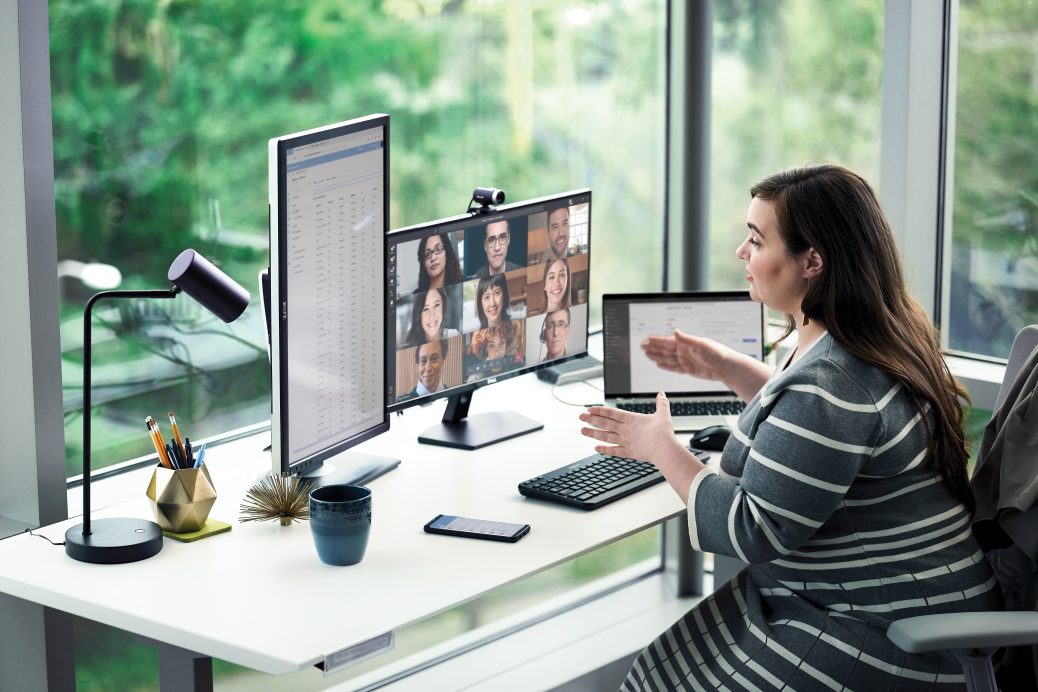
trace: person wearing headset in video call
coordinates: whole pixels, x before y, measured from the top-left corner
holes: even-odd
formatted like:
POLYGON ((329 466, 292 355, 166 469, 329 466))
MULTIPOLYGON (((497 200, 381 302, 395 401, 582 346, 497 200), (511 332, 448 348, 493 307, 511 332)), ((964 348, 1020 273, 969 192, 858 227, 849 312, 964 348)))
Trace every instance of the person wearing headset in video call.
POLYGON ((428 291, 432 288, 438 288, 462 282, 463 276, 457 256, 447 234, 436 234, 419 242, 417 252, 420 270, 418 287, 413 293, 428 291))
POLYGON ((548 313, 570 307, 571 299, 569 286, 570 268, 568 259, 563 258, 546 263, 543 284, 543 311, 548 313))
POLYGON ((441 377, 444 364, 447 356, 449 343, 446 339, 420 345, 415 351, 415 363, 417 367, 418 383, 409 393, 398 397, 398 401, 403 401, 437 392, 443 391, 445 387, 441 377))
POLYGON ((569 307, 565 307, 557 311, 548 313, 543 324, 540 337, 540 341, 546 346, 547 352, 542 362, 550 361, 567 355, 566 350, 566 345, 570 331, 570 324, 571 316, 569 307))
POLYGON ((483 278, 510 271, 521 269, 523 267, 506 259, 510 242, 509 225, 507 221, 499 221, 487 225, 485 232, 484 249, 486 253, 488 264, 483 266, 473 274, 472 278, 483 278))
POLYGON ((511 320, 510 301, 507 283, 504 274, 496 274, 489 277, 480 279, 476 289, 475 307, 481 330, 496 326, 511 320))
POLYGON ((424 293, 416 294, 411 316, 411 326, 404 343, 402 347, 411 347, 460 335, 457 330, 443 327, 443 320, 448 308, 447 294, 445 288, 436 288, 424 293))

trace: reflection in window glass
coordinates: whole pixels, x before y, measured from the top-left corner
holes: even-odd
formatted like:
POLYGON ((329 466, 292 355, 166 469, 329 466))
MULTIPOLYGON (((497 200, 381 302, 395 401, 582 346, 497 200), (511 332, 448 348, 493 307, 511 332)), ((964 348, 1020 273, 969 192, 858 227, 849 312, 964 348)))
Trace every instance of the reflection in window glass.
POLYGON ((88 297, 102 287, 165 288, 168 264, 185 247, 196 248, 254 294, 244 318, 226 326, 183 295, 174 301, 110 301, 95 312, 93 461, 96 469, 153 451, 143 418, 175 411, 182 431, 197 439, 269 419, 269 366, 257 295, 257 272, 267 266, 267 139, 375 112, 391 114, 391 226, 396 227, 461 213, 475 186, 498 186, 514 201, 590 186, 598 199, 591 286, 592 324, 597 324, 601 292, 656 290, 661 264, 661 203, 663 186, 664 0, 590 0, 572 8, 541 0, 474 2, 425 0, 372 3, 326 0, 287 3, 270 0, 81 2, 53 0, 49 4, 58 249, 61 269, 61 327, 67 469, 70 476, 81 471, 82 310, 88 297))
POLYGON ((950 349, 1007 359, 1015 334, 1024 326, 1038 322, 1038 156, 1038 27, 1038 5, 1025 2, 964 2, 960 4, 956 95, 955 156, 950 302, 946 325, 950 349))
POLYGON ((712 71, 710 241, 710 289, 746 289, 744 263, 735 257, 735 249, 746 236, 746 211, 750 201, 748 190, 760 178, 789 166, 825 160, 843 164, 866 178, 878 193, 879 179, 883 18, 883 0, 785 0, 774 2, 746 2, 742 0, 715 0, 714 49, 712 71))

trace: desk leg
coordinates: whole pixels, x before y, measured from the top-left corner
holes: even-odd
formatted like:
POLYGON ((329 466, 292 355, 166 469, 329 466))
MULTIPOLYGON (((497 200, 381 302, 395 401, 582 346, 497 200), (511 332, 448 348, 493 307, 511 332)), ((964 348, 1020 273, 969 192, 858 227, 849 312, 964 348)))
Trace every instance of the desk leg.
POLYGON ((134 638, 143 643, 154 646, 158 649, 159 662, 160 692, 213 692, 212 658, 195 652, 134 634, 134 638))
POLYGON ((0 594, 0 691, 17 690, 21 692, 75 692, 75 674, 72 627, 73 615, 5 594, 0 594))
POLYGON ((694 550, 691 545, 687 517, 685 513, 664 523, 661 532, 661 553, 664 569, 674 576, 677 586, 677 596, 682 597, 703 595, 703 579, 704 569, 703 554, 694 550))

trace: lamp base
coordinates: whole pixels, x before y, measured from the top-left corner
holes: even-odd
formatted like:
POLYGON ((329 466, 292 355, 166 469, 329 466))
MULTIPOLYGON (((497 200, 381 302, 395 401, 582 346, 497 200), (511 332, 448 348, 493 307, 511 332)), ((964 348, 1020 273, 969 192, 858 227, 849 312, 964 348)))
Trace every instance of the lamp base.
POLYGON ((79 561, 98 564, 120 564, 144 560, 157 554, 163 547, 163 533, 159 525, 151 521, 132 518, 111 518, 91 520, 91 535, 83 535, 83 524, 72 526, 65 534, 65 547, 67 556, 79 561))

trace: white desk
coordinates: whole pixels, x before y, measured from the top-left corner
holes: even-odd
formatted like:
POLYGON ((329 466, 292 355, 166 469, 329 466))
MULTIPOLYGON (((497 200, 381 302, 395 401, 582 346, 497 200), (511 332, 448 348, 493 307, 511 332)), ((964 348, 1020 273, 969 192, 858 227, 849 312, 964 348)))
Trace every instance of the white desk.
MULTIPOLYGON (((401 467, 372 482, 374 523, 364 562, 350 567, 329 567, 318 560, 307 524, 237 523, 238 507, 248 487, 269 465, 269 432, 216 447, 206 456, 219 496, 210 517, 234 523, 232 531, 189 545, 166 539, 161 553, 145 561, 122 565, 93 565, 68 559, 63 549, 26 534, 0 541, 0 592, 114 626, 129 632, 271 674, 283 674, 323 662, 325 656, 389 630, 394 631, 681 514, 685 508, 666 482, 590 513, 520 496, 517 483, 593 453, 592 441, 580 435, 579 408, 558 403, 550 394, 550 387, 529 374, 479 390, 474 395, 472 413, 510 408, 545 424, 544 430, 473 452, 417 444, 417 434, 440 420, 445 403, 410 409, 402 416, 393 415, 391 430, 357 449, 402 458, 401 467), (531 524, 531 533, 515 545, 424 534, 422 525, 439 513, 531 524)), ((93 517, 128 516, 151 518, 142 483, 138 499, 93 512, 93 517)), ((563 398, 583 402, 601 401, 601 393, 580 384, 557 389, 563 398)), ((40 530, 56 542, 78 518, 40 530)))

